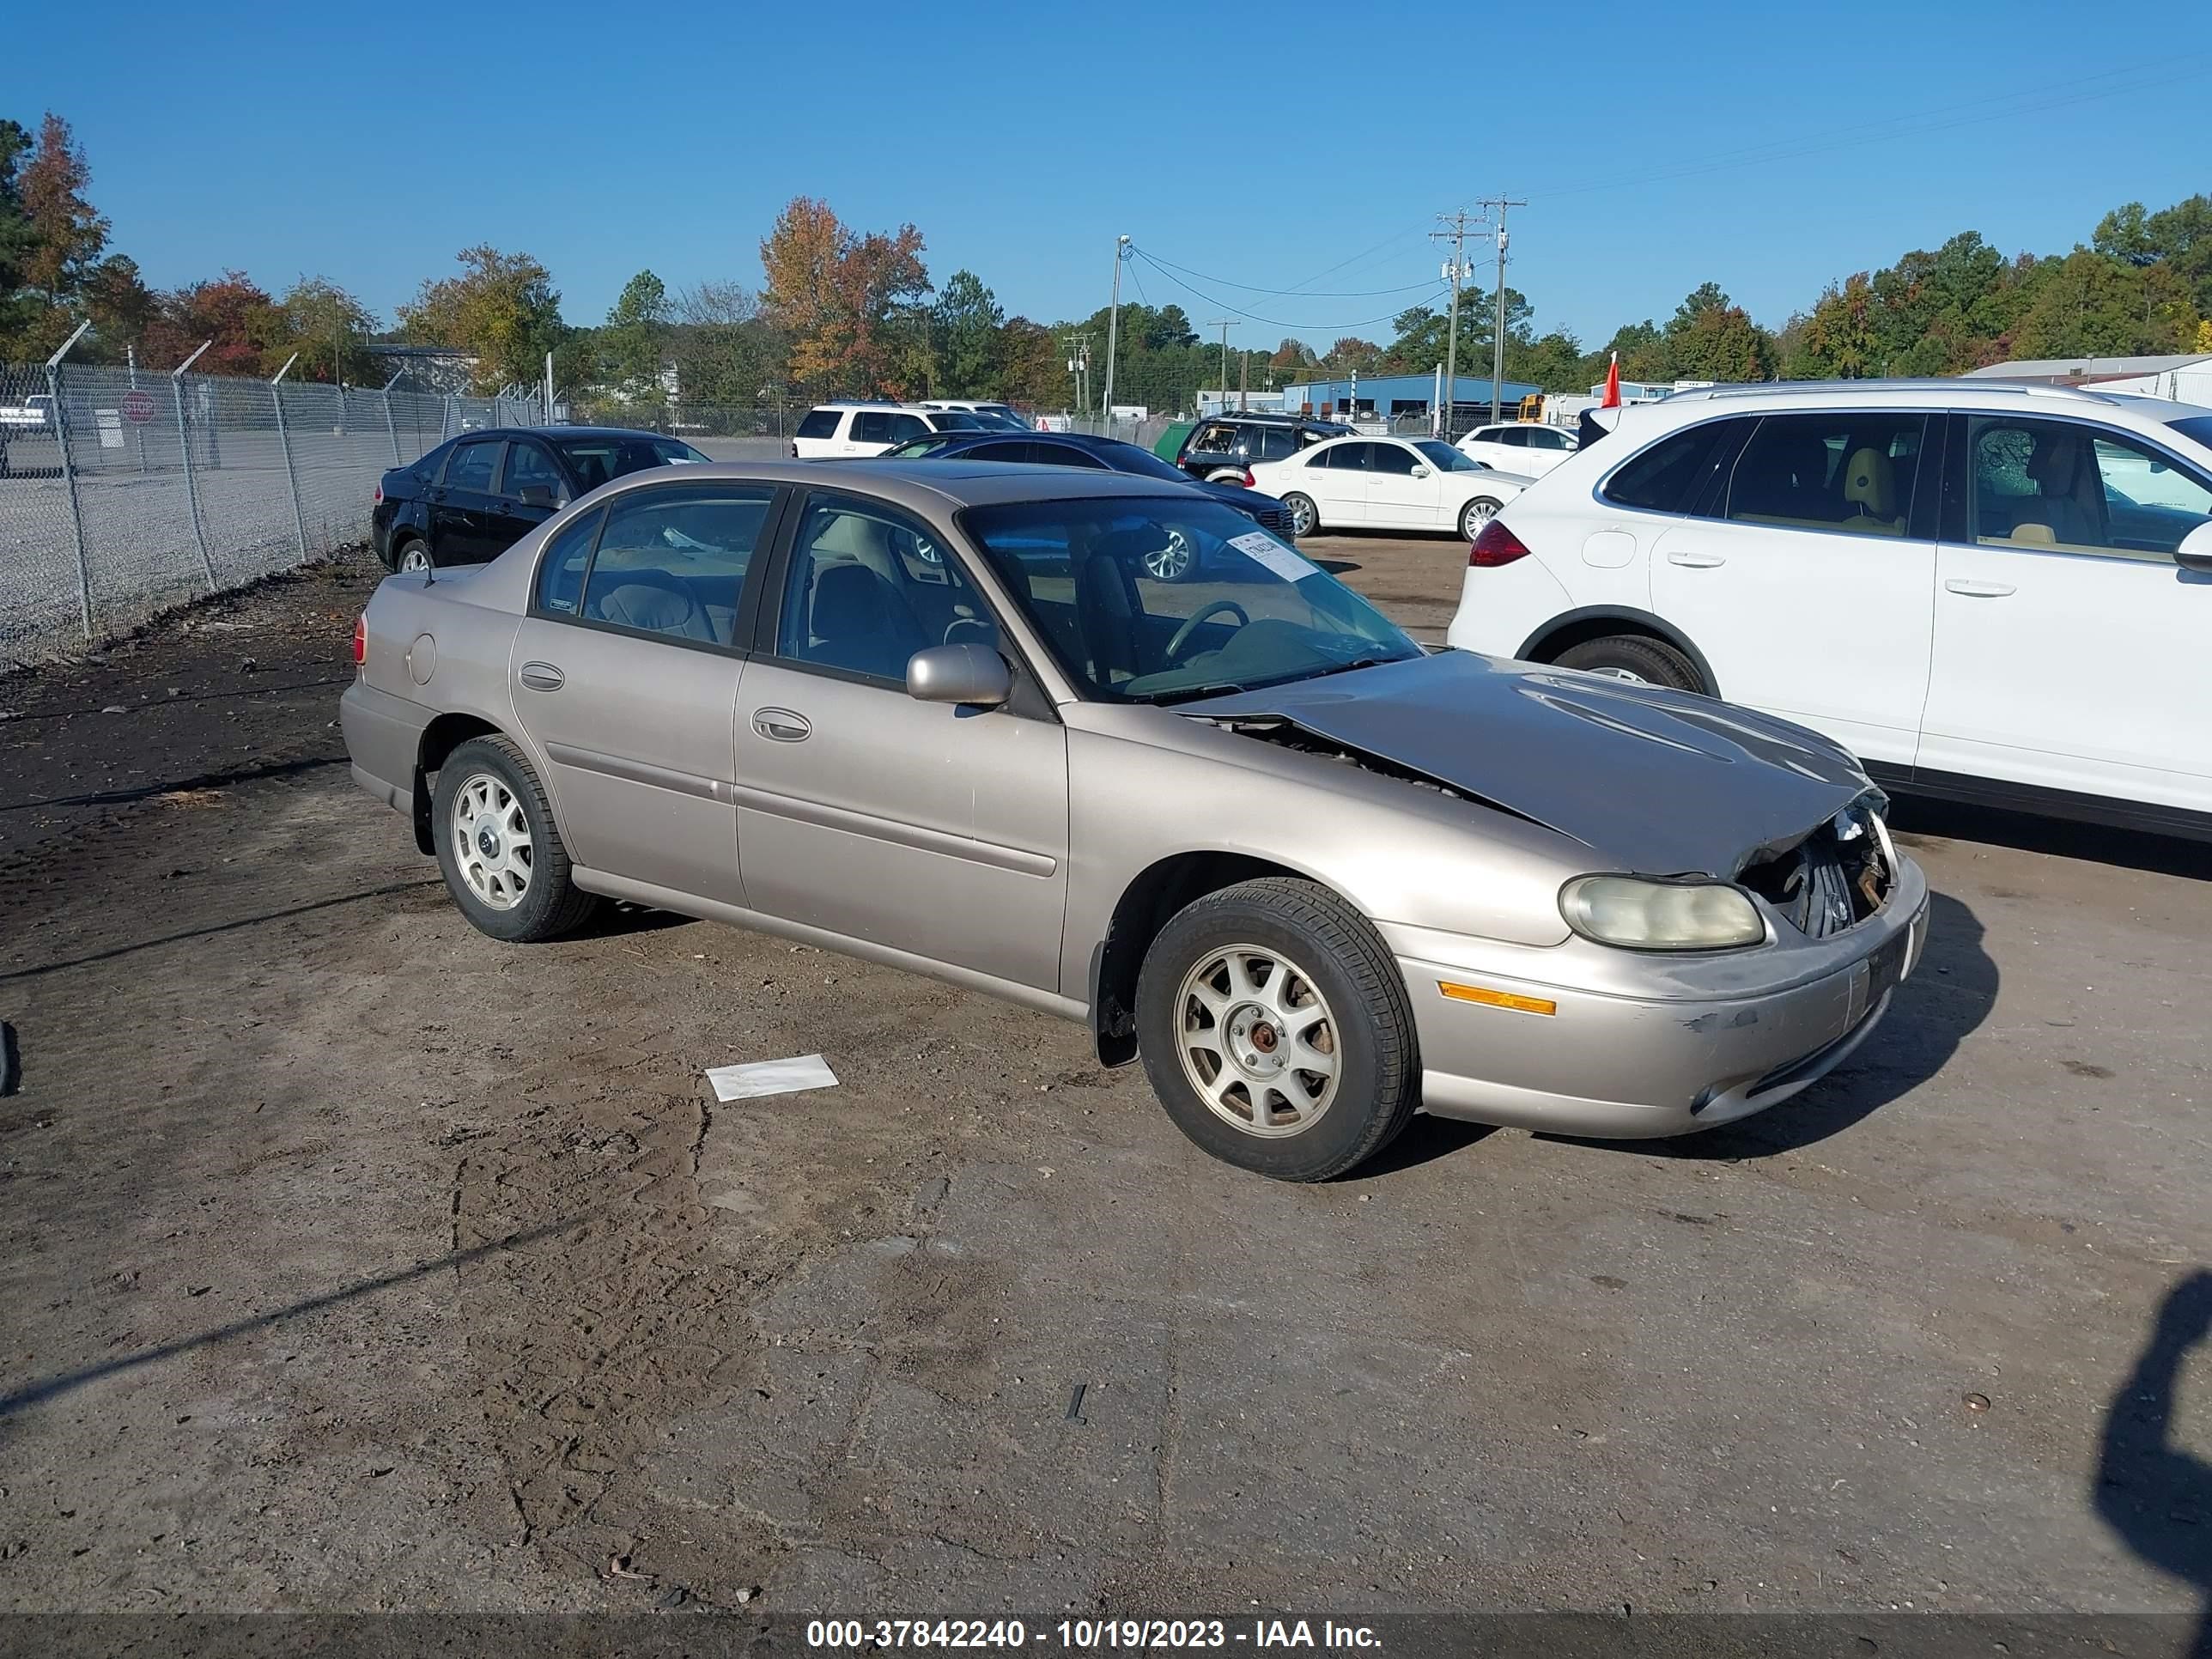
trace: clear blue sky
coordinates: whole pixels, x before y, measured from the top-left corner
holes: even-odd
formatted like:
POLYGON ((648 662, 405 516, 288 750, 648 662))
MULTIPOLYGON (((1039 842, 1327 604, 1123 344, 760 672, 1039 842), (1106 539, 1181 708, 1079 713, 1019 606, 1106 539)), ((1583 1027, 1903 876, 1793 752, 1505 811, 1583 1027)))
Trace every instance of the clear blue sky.
MULTIPOLYGON (((2148 0, 2100 11, 2071 0, 1867 0, 1844 9, 1730 3, 1364 5, 1260 0, 1212 15, 1166 4, 608 5, 181 6, 112 0, 69 7, 15 0, 0 54, 0 112, 32 125, 51 106, 74 122, 118 248, 164 288, 240 267, 273 290, 314 273, 352 289, 383 317, 473 241, 532 252, 552 269, 571 322, 598 322, 629 274, 649 266, 674 289, 706 277, 759 284, 758 242, 788 197, 817 194, 858 228, 921 227, 934 276, 973 268, 1009 309, 1048 322, 1104 303, 1116 233, 1164 260, 1257 288, 1332 295, 1425 283, 1437 275, 1434 216, 1490 194, 1516 195, 1510 281, 1589 346, 1712 278, 1771 326, 1836 278, 1972 228, 2005 252, 2064 251, 2121 201, 2158 206, 2212 186, 2212 46, 2201 0, 2148 0)), ((1211 319, 1220 300, 1257 316, 1231 342, 1272 347, 1283 334, 1389 336, 1383 316, 1420 295, 1285 298, 1198 281, 1202 298, 1138 265, 1144 296, 1211 319)))

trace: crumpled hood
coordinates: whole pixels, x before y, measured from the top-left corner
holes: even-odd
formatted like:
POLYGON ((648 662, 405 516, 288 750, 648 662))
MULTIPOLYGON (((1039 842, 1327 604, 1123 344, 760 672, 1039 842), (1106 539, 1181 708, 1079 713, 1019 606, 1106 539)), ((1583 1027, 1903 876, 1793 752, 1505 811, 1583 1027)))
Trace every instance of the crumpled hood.
POLYGON ((1655 875, 1701 873, 1728 879, 1756 857, 1792 844, 1871 788, 1856 763, 1830 740, 1789 722, 1712 700, 1624 681, 1448 650, 1432 656, 1182 705, 1176 712, 1214 720, 1279 717, 1329 741, 1431 777, 1573 837, 1595 851, 1594 866, 1655 875))

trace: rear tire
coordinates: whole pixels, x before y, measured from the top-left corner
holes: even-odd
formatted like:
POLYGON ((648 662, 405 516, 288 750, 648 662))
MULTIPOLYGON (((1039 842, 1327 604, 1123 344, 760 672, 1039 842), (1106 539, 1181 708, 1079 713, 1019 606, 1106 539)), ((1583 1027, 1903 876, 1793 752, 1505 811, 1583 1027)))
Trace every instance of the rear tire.
POLYGON ((1697 668, 1683 653, 1665 642, 1644 635, 1617 635, 1583 641, 1561 653, 1553 659, 1558 665, 1619 679, 1704 695, 1711 695, 1697 668))
POLYGON ((1503 504, 1496 499, 1489 496, 1478 496, 1468 501, 1462 510, 1459 526, 1462 539, 1472 542, 1480 532, 1482 526, 1500 510, 1503 504))
POLYGON ((1321 527, 1316 505, 1310 498, 1300 493, 1294 492, 1283 496, 1284 505, 1290 514, 1293 539, 1302 539, 1319 531, 1321 527))
POLYGON ((471 925, 491 938, 507 942, 541 943, 573 931, 596 913, 601 900, 574 886, 571 863, 543 789, 521 749, 504 737, 481 737, 458 745, 439 768, 432 809, 433 838, 441 870, 455 903, 471 925))
POLYGON ((434 562, 428 544, 420 538, 410 537, 396 544, 392 556, 391 568, 396 573, 420 571, 428 572, 434 568, 434 562))
POLYGON ((1419 1103, 1420 1068, 1411 1003, 1390 951, 1365 918, 1328 889, 1301 879, 1265 877, 1202 896, 1173 917, 1150 945, 1140 971, 1136 1006, 1140 1051, 1149 1079, 1168 1115, 1197 1146, 1226 1163, 1279 1181, 1318 1182, 1338 1176, 1370 1158, 1401 1133, 1419 1103))

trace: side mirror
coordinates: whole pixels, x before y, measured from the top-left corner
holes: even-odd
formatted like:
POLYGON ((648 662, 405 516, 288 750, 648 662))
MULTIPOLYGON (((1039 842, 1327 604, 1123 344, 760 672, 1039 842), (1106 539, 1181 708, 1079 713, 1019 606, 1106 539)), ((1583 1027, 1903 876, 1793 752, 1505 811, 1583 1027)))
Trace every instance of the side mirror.
POLYGON ((2201 574, 2212 574, 2212 520, 2198 526, 2184 538, 2175 552, 2176 562, 2184 569, 2201 574))
POLYGON ((1417 479, 1425 478, 1431 475, 1431 469, 1425 464, 1417 463, 1412 470, 1411 476, 1417 479))
POLYGON ((930 647, 912 655, 907 667, 906 682, 908 696, 922 702, 994 708, 1006 704, 1012 692, 1012 673, 1004 659, 991 647, 968 641, 930 647))

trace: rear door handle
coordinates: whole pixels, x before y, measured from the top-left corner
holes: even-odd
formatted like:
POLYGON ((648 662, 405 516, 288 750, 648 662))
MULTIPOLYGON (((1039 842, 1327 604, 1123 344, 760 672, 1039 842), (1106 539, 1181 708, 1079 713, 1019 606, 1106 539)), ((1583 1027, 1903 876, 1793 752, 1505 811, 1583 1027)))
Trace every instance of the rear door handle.
POLYGON ((2004 597, 2013 595, 2017 590, 2014 584, 1954 579, 1945 581, 1944 586, 1948 592, 1966 597, 2004 597))
POLYGON ((1724 556, 1708 553, 1680 551, 1671 551, 1667 556, 1668 562, 1680 567, 1694 568, 1718 568, 1725 563, 1724 556))
POLYGON ((530 661, 522 665, 518 673, 519 681, 528 690, 550 692, 561 689, 565 683, 565 674, 556 665, 540 661, 530 661))
POLYGON ((753 727, 762 737, 775 741, 790 743, 804 741, 811 733, 811 722, 804 716, 795 712, 778 708, 764 708, 756 711, 752 720, 753 727))

